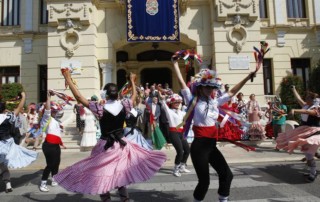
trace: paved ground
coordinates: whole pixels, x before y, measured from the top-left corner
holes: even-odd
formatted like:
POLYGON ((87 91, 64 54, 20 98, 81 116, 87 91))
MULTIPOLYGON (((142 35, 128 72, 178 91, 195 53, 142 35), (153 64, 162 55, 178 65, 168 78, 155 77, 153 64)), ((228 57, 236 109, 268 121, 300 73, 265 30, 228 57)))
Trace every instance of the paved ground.
MULTIPOLYGON (((266 141, 264 142, 242 142, 245 144, 249 144, 257 149, 253 151, 248 152, 241 148, 230 143, 220 142, 218 143, 218 147, 225 157, 228 163, 247 163, 270 162, 281 162, 301 160, 302 156, 300 152, 290 155, 283 151, 274 151, 275 146, 272 141, 266 141)), ((68 150, 62 150, 62 155, 61 160, 60 169, 67 167, 80 160, 89 156, 91 151, 84 152, 74 149, 70 149, 68 150)), ((37 170, 45 168, 45 159, 43 154, 41 150, 38 150, 39 154, 38 160, 29 166, 21 170, 37 170)), ((164 148, 161 150, 167 154, 167 160, 163 167, 173 167, 176 153, 172 145, 168 148, 164 148)), ((188 165, 192 165, 190 157, 188 160, 188 165)))
MULTIPOLYGON (((273 141, 265 142, 248 142, 246 143, 256 147, 256 152, 248 152, 229 143, 220 143, 217 145, 229 163, 234 174, 234 179, 232 183, 231 196, 231 201, 246 202, 302 202, 309 201, 311 202, 320 201, 319 182, 319 178, 313 183, 306 183, 301 172, 305 172, 305 166, 300 160, 303 156, 299 152, 291 155, 281 151, 275 151, 273 141)), ((161 170, 149 181, 128 186, 130 197, 132 202, 164 202, 168 201, 181 202, 192 202, 193 198, 192 194, 197 182, 197 178, 190 159, 188 160, 189 168, 192 172, 188 174, 184 174, 179 178, 173 177, 171 171, 174 163, 175 151, 172 146, 169 148, 164 148, 161 150, 167 154, 167 160, 161 170)), ((42 170, 45 166, 45 159, 40 149, 39 156, 36 162, 26 168, 17 170, 12 170, 12 183, 15 190, 11 193, 4 193, 5 186, 0 180, 0 202, 27 202, 44 201, 69 202, 80 201, 88 202, 99 201, 99 196, 84 195, 69 192, 60 187, 53 187, 49 186, 51 192, 43 193, 39 191, 38 186, 41 178, 42 170)), ((80 160, 89 156, 90 152, 82 152, 70 149, 62 151, 62 161, 60 167, 62 169, 80 160)), ((204 202, 212 202, 217 200, 218 177, 214 170, 211 169, 211 179, 210 188, 204 202)), ((116 191, 112 191, 112 197, 113 201, 119 201, 116 191)))

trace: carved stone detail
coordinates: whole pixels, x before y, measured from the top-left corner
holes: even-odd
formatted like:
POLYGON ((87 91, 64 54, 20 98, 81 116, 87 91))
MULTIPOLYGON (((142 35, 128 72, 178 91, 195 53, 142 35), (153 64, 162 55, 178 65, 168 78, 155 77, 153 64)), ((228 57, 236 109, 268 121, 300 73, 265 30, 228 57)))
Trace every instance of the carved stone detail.
POLYGON ((258 0, 217 0, 217 8, 218 20, 221 21, 226 21, 229 17, 230 16, 238 15, 243 16, 247 16, 246 18, 251 21, 256 21, 258 18, 259 13, 257 11, 257 2, 258 0))
POLYGON ((254 0, 249 1, 249 3, 241 3, 241 0, 236 0, 232 1, 235 3, 226 3, 225 0, 219 0, 219 4, 220 10, 219 8, 220 13, 223 13, 223 7, 227 8, 228 9, 234 8, 235 6, 235 11, 238 12, 242 9, 239 8, 243 8, 246 9, 250 7, 251 5, 252 7, 252 12, 255 13, 256 13, 256 5, 254 0))
MULTIPOLYGON (((53 18, 53 11, 57 13, 63 13, 65 12, 67 17, 69 17, 71 14, 71 12, 75 12, 76 13, 84 9, 85 8, 87 7, 85 6, 81 6, 77 8, 73 8, 72 6, 74 5, 71 3, 68 3, 64 4, 64 6, 66 8, 57 8, 53 6, 50 6, 50 18, 53 18)), ((84 11, 84 17, 86 17, 86 11, 84 11)))
POLYGON ((80 43, 80 36, 79 32, 75 30, 75 29, 71 27, 67 31, 63 32, 63 33, 60 38, 60 43, 62 47, 62 48, 66 50, 66 54, 68 57, 72 57, 74 55, 74 51, 79 47, 80 43))
POLYGON ((249 19, 245 18, 247 17, 242 17, 242 16, 238 14, 238 15, 228 17, 225 22, 225 25, 234 25, 234 26, 239 24, 240 25, 248 25, 250 24, 249 19))
POLYGON ((79 19, 79 22, 83 25, 88 25, 90 24, 89 20, 89 15, 90 9, 89 9, 87 4, 86 4, 66 3, 64 4, 59 4, 49 5, 49 20, 48 24, 52 26, 56 26, 59 25, 59 21, 67 19, 79 19))
POLYGON ((59 19, 59 24, 57 28, 59 30, 64 30, 72 28, 77 30, 81 30, 82 28, 82 26, 80 22, 78 21, 80 20, 73 20, 69 18, 68 19, 60 20, 59 19))
POLYGON ((230 44, 234 46, 234 49, 237 53, 241 52, 243 46, 246 42, 247 36, 247 32, 246 28, 239 24, 237 24, 228 31, 230 32, 227 32, 227 38, 230 44), (236 39, 238 38, 233 37, 233 34, 237 34, 240 35, 241 39, 236 39))

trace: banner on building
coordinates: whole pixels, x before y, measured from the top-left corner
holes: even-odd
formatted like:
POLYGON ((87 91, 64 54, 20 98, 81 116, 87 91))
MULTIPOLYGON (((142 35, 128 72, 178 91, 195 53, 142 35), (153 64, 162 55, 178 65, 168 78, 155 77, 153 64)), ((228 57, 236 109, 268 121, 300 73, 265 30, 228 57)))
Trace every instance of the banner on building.
POLYGON ((127 0, 127 40, 130 42, 149 41, 147 42, 162 41, 180 41, 179 22, 179 15, 178 0, 127 0))

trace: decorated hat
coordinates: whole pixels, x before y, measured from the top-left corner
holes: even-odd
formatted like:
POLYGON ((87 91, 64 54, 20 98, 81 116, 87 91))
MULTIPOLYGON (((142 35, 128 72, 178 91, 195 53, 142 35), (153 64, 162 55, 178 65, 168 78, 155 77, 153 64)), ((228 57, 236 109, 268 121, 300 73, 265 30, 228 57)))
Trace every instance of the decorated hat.
POLYGON ((208 69, 201 69, 199 73, 194 76, 192 83, 192 85, 197 87, 198 86, 209 86, 214 87, 220 89, 222 84, 221 80, 218 76, 216 72, 216 71, 208 69))
POLYGON ((182 97, 180 95, 176 94, 172 94, 167 100, 167 103, 170 104, 174 103, 179 102, 181 103, 182 101, 182 97))
POLYGON ((58 112, 62 110, 62 107, 58 104, 55 102, 51 101, 50 105, 51 103, 51 112, 58 112))

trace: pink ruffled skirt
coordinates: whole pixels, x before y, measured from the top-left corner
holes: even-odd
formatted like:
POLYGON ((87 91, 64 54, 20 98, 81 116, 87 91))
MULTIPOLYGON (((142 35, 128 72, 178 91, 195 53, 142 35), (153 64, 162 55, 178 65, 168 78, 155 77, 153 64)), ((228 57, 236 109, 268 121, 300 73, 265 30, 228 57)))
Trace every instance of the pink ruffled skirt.
POLYGON ((302 152, 313 154, 316 152, 320 144, 320 127, 301 126, 297 128, 288 132, 282 133, 280 133, 276 141, 277 143, 277 148, 286 150, 290 153, 292 153, 295 149, 300 148, 302 152))
POLYGON ((146 181, 152 177, 162 166, 166 159, 166 155, 160 151, 148 151, 136 144, 130 142, 123 138, 127 143, 126 147, 121 147, 116 141, 114 145, 107 150, 104 150, 105 140, 100 140, 95 147, 94 147, 90 156, 59 172, 54 178, 60 186, 64 187, 68 191, 86 194, 103 194, 108 192, 113 189, 128 185, 134 183, 146 181))

